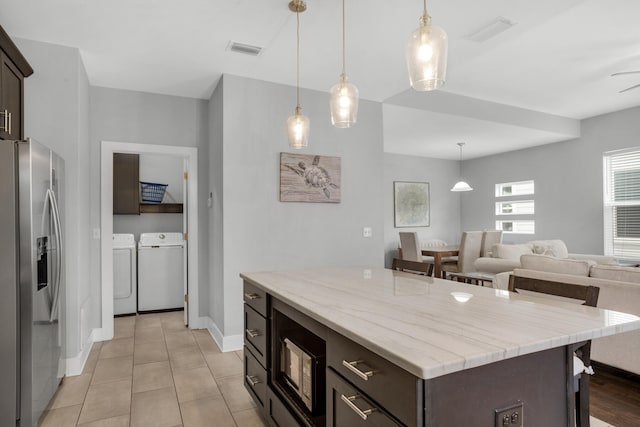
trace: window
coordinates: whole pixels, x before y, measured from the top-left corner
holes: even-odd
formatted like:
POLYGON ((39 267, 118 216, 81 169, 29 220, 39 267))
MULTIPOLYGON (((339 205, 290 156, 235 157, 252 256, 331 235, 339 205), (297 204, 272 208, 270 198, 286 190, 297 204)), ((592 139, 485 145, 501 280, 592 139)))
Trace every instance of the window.
POLYGON ((604 158, 604 218, 605 254, 623 259, 640 259, 640 147, 631 149, 605 153, 604 158))
POLYGON ((506 233, 523 234, 535 234, 535 222, 532 217, 535 212, 535 202, 531 197, 535 191, 534 180, 516 182, 500 183, 495 185, 495 195, 497 199, 495 203, 496 225, 496 229, 501 230, 506 233))
POLYGON ((506 201, 496 202, 496 215, 527 215, 534 214, 534 200, 524 200, 522 201, 506 201))
POLYGON ((508 183, 496 184, 496 197, 520 196, 525 195, 534 195, 534 180, 529 181, 525 181, 515 182, 508 183))
POLYGON ((506 233, 529 234, 535 234, 535 220, 497 220, 496 223, 496 230, 502 230, 506 233))

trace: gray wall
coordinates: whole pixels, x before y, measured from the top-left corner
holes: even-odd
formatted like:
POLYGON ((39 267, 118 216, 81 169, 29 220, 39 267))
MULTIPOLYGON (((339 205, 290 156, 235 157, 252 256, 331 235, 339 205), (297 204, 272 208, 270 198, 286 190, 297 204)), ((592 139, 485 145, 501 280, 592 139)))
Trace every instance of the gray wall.
MULTIPOLYGON (((81 337, 81 308, 90 297, 89 281, 89 255, 88 251, 90 231, 87 213, 89 209, 89 184, 88 180, 89 160, 88 137, 88 79, 77 49, 20 39, 13 40, 36 72, 25 80, 25 136, 33 138, 53 149, 65 159, 65 212, 63 217, 65 249, 67 259, 72 261, 66 263, 66 291, 65 302, 68 308, 65 319, 67 339, 66 355, 71 358, 80 352, 81 346, 87 337, 81 337)), ((88 328, 83 331, 88 335, 88 328)))
POLYGON ((459 162, 395 154, 384 154, 384 185, 381 190, 384 195, 384 239, 385 265, 390 268, 393 257, 397 256, 397 249, 399 245, 399 231, 413 231, 418 232, 420 240, 435 239, 441 239, 452 245, 459 243, 461 234, 460 229, 460 199, 468 196, 463 193, 454 193, 449 190, 459 178, 459 162), (394 181, 428 182, 430 189, 430 227, 403 228, 394 228, 394 181))
MULTIPOLYGON (((210 262, 208 263, 210 283, 209 288, 209 299, 208 304, 209 314, 217 328, 222 332, 225 327, 224 310, 224 248, 223 244, 225 236, 224 231, 223 204, 224 200, 223 183, 223 164, 224 142, 223 122, 224 116, 224 82, 226 77, 222 76, 212 95, 209 105, 209 136, 210 140, 208 164, 209 174, 208 186, 202 185, 203 189, 207 190, 211 201, 208 218, 209 222, 208 239, 210 262)), ((202 297, 200 303, 205 302, 202 297)))
MULTIPOLYGON (((198 147, 198 182, 208 182, 207 161, 208 151, 207 102, 202 100, 98 87, 91 87, 89 111, 90 117, 91 179, 91 225, 99 229, 100 221, 100 159, 101 141, 108 141, 190 147, 198 147)), ((93 263, 91 272, 92 284, 91 294, 95 301, 92 327, 100 327, 100 246, 96 243, 91 249, 93 263)), ((207 265, 208 249, 206 239, 202 239, 198 249, 201 261, 199 273, 200 277, 199 297, 208 299, 208 272, 207 265)), ((200 201, 198 216, 200 230, 208 230, 208 223, 205 190, 200 185, 198 197, 200 201)), ((202 316, 208 313, 198 313, 202 316)))
POLYGON ((603 152, 640 145, 640 107, 621 111, 588 119, 582 121, 582 136, 578 139, 482 158, 465 161, 463 165, 464 174, 475 190, 462 199, 462 226, 463 230, 490 228, 495 227, 495 192, 494 187, 496 183, 535 179, 535 207, 536 235, 505 235, 504 241, 520 242, 536 239, 548 239, 555 238, 564 240, 570 252, 603 254, 603 152))
MULTIPOLYGON (((335 129, 330 124, 327 93, 301 90, 301 102, 304 114, 308 115, 312 124, 309 145, 302 153, 336 156, 342 158, 342 201, 338 204, 314 203, 279 203, 279 153, 294 151, 288 147, 285 122, 295 109, 295 88, 227 75, 223 78, 223 185, 222 190, 224 273, 222 283, 214 281, 214 293, 218 294, 222 287, 224 296, 224 335, 239 335, 242 330, 242 283, 239 272, 325 266, 361 265, 366 266, 382 266, 384 225, 382 110, 380 103, 360 100, 358 125, 350 129, 335 129), (362 238, 363 226, 373 227, 373 238, 362 238)), ((213 101, 219 100, 214 93, 213 101)))

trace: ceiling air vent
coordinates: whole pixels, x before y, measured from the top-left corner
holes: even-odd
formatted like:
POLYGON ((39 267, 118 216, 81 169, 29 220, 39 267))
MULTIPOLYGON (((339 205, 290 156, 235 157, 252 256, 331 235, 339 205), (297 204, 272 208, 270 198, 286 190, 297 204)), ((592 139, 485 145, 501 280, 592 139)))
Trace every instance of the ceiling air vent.
POLYGON ((230 41, 227 47, 227 50, 233 52, 254 56, 258 56, 261 52, 263 48, 258 46, 251 45, 234 41, 230 41))
POLYGON ((470 40, 480 43, 484 42, 513 27, 516 23, 506 18, 502 17, 497 17, 490 23, 479 29, 473 33, 468 35, 467 38, 470 40))

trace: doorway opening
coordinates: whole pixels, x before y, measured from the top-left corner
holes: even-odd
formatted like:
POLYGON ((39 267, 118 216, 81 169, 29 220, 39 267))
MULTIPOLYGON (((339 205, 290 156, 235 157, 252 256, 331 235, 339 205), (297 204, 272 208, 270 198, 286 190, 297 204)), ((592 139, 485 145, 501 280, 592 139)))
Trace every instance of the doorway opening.
POLYGON ((184 188, 184 211, 183 215, 184 227, 188 232, 184 245, 187 260, 185 270, 189 286, 186 298, 189 309, 185 311, 185 322, 192 328, 199 328, 198 303, 198 229, 197 206, 197 149, 193 147, 185 147, 102 141, 101 154, 101 303, 102 310, 101 317, 101 328, 94 332, 95 341, 111 340, 115 331, 113 322, 114 310, 113 245, 112 236, 114 231, 113 200, 113 153, 121 153, 161 155, 183 158, 186 181, 184 188))

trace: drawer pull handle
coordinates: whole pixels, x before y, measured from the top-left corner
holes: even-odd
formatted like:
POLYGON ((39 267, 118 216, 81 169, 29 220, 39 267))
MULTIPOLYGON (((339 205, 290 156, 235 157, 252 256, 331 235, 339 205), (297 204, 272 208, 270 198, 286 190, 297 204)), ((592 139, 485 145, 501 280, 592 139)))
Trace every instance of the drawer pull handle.
POLYGON ((244 293, 245 298, 251 301, 255 299, 261 298, 259 297, 261 296, 255 293, 244 293))
POLYGON ((254 338, 259 336, 261 335, 258 330, 254 329, 246 329, 247 336, 248 334, 250 338, 254 338))
POLYGON ((254 387, 261 382, 258 378, 257 376, 246 375, 247 382, 253 387, 254 387))
POLYGON ((374 371, 370 369, 366 371, 363 371, 357 368, 357 365, 362 363, 362 360, 358 360, 349 362, 343 359, 342 364, 352 372, 362 379, 366 381, 374 375, 374 371))
POLYGON ((373 408, 362 410, 355 405, 354 401, 362 396, 359 395, 347 396, 341 393, 341 400, 347 404, 350 408, 364 420, 367 420, 368 416, 379 409, 373 408))
POLYGON ((9 114, 7 110, 5 109, 4 111, 0 111, 0 115, 4 116, 3 117, 3 124, 1 128, 0 126, 0 130, 5 131, 3 132, 9 133, 9 127, 8 122, 9 124, 8 118, 9 120, 9 114))

